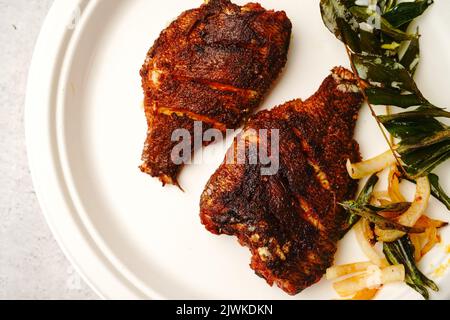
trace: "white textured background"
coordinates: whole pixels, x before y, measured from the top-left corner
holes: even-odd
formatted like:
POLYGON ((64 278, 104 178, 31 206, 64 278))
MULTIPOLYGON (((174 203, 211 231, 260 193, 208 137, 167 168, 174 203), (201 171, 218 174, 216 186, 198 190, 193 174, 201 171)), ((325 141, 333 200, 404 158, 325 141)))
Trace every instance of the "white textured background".
POLYGON ((95 299, 96 295, 83 282, 70 265, 59 248, 50 231, 40 210, 33 188, 27 163, 24 134, 23 115, 27 74, 35 42, 41 26, 53 0, 0 0, 0 170, 0 299, 95 299))

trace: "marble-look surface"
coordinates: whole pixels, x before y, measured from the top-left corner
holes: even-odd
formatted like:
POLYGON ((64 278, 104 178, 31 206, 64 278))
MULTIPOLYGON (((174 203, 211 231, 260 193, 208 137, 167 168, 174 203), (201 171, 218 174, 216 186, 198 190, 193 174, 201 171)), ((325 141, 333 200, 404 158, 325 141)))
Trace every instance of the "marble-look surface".
POLYGON ((55 241, 46 223, 39 207, 30 177, 26 155, 23 119, 27 74, 35 42, 41 26, 53 0, 0 0, 0 68, 1 72, 0 83, 0 299, 97 299, 96 295, 81 279, 72 268, 55 241))

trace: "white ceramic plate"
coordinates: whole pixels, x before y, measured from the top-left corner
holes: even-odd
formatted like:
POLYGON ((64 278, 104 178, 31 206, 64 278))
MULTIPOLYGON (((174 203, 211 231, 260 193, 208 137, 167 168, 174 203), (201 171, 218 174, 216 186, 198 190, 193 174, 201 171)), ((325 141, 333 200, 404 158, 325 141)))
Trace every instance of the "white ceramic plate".
MULTIPOLYGON (((199 221, 198 211, 199 196, 206 182, 223 158, 223 150, 217 145, 205 149, 212 160, 206 164, 188 166, 182 172, 180 181, 186 192, 170 187, 162 188, 158 181, 139 172, 138 167, 146 130, 146 123, 141 105, 143 96, 138 73, 147 51, 162 29, 182 11, 200 5, 201 0, 77 0, 67 1, 57 0, 50 12, 37 45, 30 73, 26 110, 26 128, 29 159, 36 190, 47 219, 63 250, 85 279, 104 298, 274 299, 327 299, 336 297, 329 282, 323 281, 294 297, 289 297, 277 288, 271 288, 248 267, 250 256, 247 249, 239 246, 234 238, 224 236, 218 237, 206 232, 199 221)), ((306 98, 314 92, 334 65, 348 66, 344 48, 323 26, 317 0, 260 0, 266 8, 285 10, 293 22, 293 39, 287 67, 262 107, 268 108, 297 97, 306 98)), ((440 106, 450 106, 449 84, 450 62, 450 5, 448 1, 438 0, 420 21, 424 56, 416 78, 425 95, 440 106)), ((435 277, 434 270, 450 259, 444 245, 450 242, 450 227, 442 232, 443 244, 436 247, 420 265, 442 288, 435 298, 450 298, 450 273, 435 277)), ((372 156, 387 149, 376 126, 365 107, 358 122, 357 135, 364 157, 372 156)), ((341 242, 337 258, 338 263, 365 259, 351 233, 341 242)), ((419 298, 418 294, 402 283, 385 287, 379 297, 388 299, 419 298)), ((449 212, 434 199, 429 210, 431 214, 449 220, 449 212)), ((450 190, 449 163, 439 168, 445 190, 450 190)), ((242 5, 244 0, 235 0, 242 5)), ((406 186, 411 195, 411 186, 406 186)))

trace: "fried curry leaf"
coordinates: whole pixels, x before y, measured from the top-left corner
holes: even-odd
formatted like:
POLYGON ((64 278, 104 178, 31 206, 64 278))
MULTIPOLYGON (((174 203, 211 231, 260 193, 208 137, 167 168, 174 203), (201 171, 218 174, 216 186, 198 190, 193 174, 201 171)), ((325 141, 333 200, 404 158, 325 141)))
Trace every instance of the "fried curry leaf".
POLYGON ((391 8, 385 13, 382 15, 394 28, 398 28, 410 22, 416 18, 420 16, 426 11, 429 6, 433 4, 433 0, 420 0, 413 2, 403 2, 398 4, 391 8))
POLYGON ((419 118, 413 118, 398 116, 377 116, 381 122, 389 132, 393 136, 400 139, 405 140, 404 144, 410 143, 414 143, 428 136, 440 131, 445 130, 445 126, 440 122, 434 118, 425 117, 419 118))
POLYGON ((439 290, 436 284, 425 276, 418 268, 415 262, 414 253, 414 247, 410 240, 408 235, 405 236, 393 242, 387 242, 383 243, 383 251, 388 261, 392 265, 403 264, 405 268, 405 282, 412 288, 421 294, 425 299, 429 299, 429 295, 428 288, 435 291, 439 290))
POLYGON ((359 37, 359 24, 355 18, 348 9, 348 8, 354 4, 355 0, 321 0, 320 5, 322 18, 325 25, 338 39, 347 45, 355 52, 360 52, 359 37))
POLYGON ((372 32, 366 31, 361 29, 359 32, 360 40, 359 48, 361 53, 362 52, 369 53, 375 55, 381 55, 383 54, 383 50, 379 35, 377 30, 373 30, 372 32))
POLYGON ((388 88, 370 87, 365 90, 367 96, 370 103, 374 105, 386 105, 397 106, 401 108, 409 108, 409 107, 422 105, 428 103, 423 97, 418 96, 415 94, 402 94, 400 90, 396 89, 388 88))
POLYGON ((356 203, 361 206, 364 205, 368 204, 372 195, 374 189, 379 180, 379 178, 377 174, 372 174, 374 175, 370 176, 363 188, 359 194, 356 200, 356 203))
POLYGON ((356 69, 360 78, 369 82, 373 87, 385 87, 393 89, 403 90, 415 94, 420 97, 422 96, 413 79, 407 70, 399 63, 389 58, 371 55, 352 54, 352 59, 356 69))
MULTIPOLYGON (((420 45, 419 38, 418 38, 411 40, 408 44, 408 46, 405 52, 400 60, 400 63, 409 71, 412 76, 414 75, 416 71, 420 61, 420 45)), ((419 34, 418 31, 417 29, 417 34, 419 34)))
POLYGON ((350 13, 359 19, 359 21, 363 23, 366 22, 366 23, 371 22, 376 29, 380 29, 382 33, 386 34, 393 39, 397 41, 413 40, 418 36, 414 34, 408 34, 396 28, 389 23, 384 17, 379 15, 379 13, 373 11, 367 7, 354 6, 349 9, 350 13))
POLYGON ((407 154, 416 150, 433 146, 435 145, 444 143, 444 146, 450 139, 450 129, 445 129, 447 130, 442 130, 418 140, 414 139, 403 140, 400 144, 399 148, 396 150, 401 154, 407 154))
MULTIPOLYGON (((404 226, 384 217, 376 212, 384 212, 388 208, 380 208, 370 205, 360 206, 354 201, 346 201, 346 202, 339 204, 343 207, 349 212, 364 218, 373 223, 383 230, 396 230, 407 233, 422 233, 426 230, 422 228, 413 228, 404 226)), ((406 203, 402 203, 397 205, 392 207, 390 210, 404 211, 411 205, 406 203)))
MULTIPOLYGON (((358 207, 362 207, 369 203, 371 197, 374 189, 379 179, 378 175, 376 173, 369 177, 363 188, 359 194, 354 204, 358 207)), ((347 231, 351 229, 355 223, 356 224, 359 220, 360 216, 350 211, 348 211, 349 214, 347 220, 347 231)))
MULTIPOLYGON (((386 115, 378 116, 378 118, 383 124, 388 122, 404 120, 409 119, 413 119, 419 121, 425 118, 432 118, 439 117, 450 118, 450 112, 444 110, 439 108, 433 107, 427 108, 419 108, 413 111, 399 113, 390 115, 386 115)), ((420 125, 420 121, 416 124, 420 125)), ((443 128, 443 124, 439 127, 443 128)))
POLYGON ((449 113, 443 110, 436 108, 423 108, 416 111, 408 112, 387 116, 380 116, 379 119, 393 136, 402 139, 396 151, 400 154, 405 169, 412 178, 416 178, 430 174, 434 168, 445 161, 450 157, 450 129, 440 122, 435 119, 434 116, 443 116, 448 117, 449 113))
POLYGON ((446 206, 449 211, 450 209, 450 198, 445 192, 442 188, 439 182, 439 177, 433 173, 428 176, 431 186, 431 191, 434 197, 435 197, 442 203, 446 206))
POLYGON ((399 203, 394 203, 379 207, 377 206, 367 205, 367 207, 371 210, 379 213, 388 212, 399 213, 403 213, 410 208, 411 204, 410 202, 397 202, 399 203))
POLYGON ((419 149, 409 152, 400 153, 402 161, 405 163, 405 168, 411 178, 415 179, 419 177, 425 176, 432 172, 436 167, 445 161, 450 158, 450 141, 446 141, 423 148, 419 149))

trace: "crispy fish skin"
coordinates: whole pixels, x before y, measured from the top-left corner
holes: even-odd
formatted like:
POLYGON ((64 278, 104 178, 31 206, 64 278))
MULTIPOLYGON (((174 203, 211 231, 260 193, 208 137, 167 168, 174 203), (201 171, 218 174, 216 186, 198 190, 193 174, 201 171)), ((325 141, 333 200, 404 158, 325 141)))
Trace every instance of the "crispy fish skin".
MULTIPOLYGON (((268 111, 262 111, 251 117, 244 130, 244 134, 237 138, 229 151, 237 154, 238 139, 243 139, 249 130, 269 129, 279 129, 279 171, 273 176, 261 176, 261 164, 238 163, 235 158, 232 164, 224 162, 209 180, 201 197, 200 206, 200 218, 206 229, 215 234, 235 235, 241 244, 249 248, 252 255, 250 267, 270 285, 275 284, 289 294, 294 295, 320 280, 326 269, 332 265, 338 241, 343 231, 346 214, 337 202, 353 198, 358 184, 347 175, 345 161, 350 158, 353 162, 361 160, 358 143, 353 138, 355 124, 363 98, 359 91, 356 80, 351 72, 341 67, 333 68, 332 74, 326 78, 318 91, 306 101, 294 100, 268 111)), ((245 140, 247 147, 253 143, 260 143, 259 137, 245 140)))
POLYGON ((162 32, 149 52, 140 73, 145 97, 144 103, 147 122, 149 127, 142 157, 141 171, 158 178, 165 184, 177 184, 177 178, 181 165, 174 164, 171 158, 171 151, 178 142, 171 141, 173 131, 177 129, 186 129, 193 135, 194 121, 203 121, 203 132, 211 128, 215 128, 225 132, 227 128, 232 129, 237 128, 242 122, 258 105, 286 63, 291 34, 292 25, 285 13, 266 10, 258 4, 251 3, 244 6, 233 5, 229 0, 211 0, 198 8, 184 12, 162 32))

